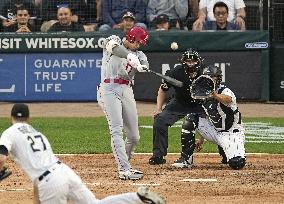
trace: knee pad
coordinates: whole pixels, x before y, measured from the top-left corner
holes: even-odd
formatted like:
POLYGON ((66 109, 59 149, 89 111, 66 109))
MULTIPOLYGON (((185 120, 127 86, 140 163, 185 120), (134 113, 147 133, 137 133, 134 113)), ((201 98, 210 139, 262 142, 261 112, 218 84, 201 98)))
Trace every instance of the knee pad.
POLYGON ((242 169, 245 165, 246 161, 245 158, 240 157, 242 156, 236 156, 238 157, 234 157, 230 159, 229 159, 228 163, 231 168, 237 170, 242 169))
POLYGON ((191 131, 195 131, 198 126, 198 120, 199 122, 198 118, 199 119, 198 115, 194 114, 188 114, 185 118, 185 120, 182 126, 183 131, 184 130, 191 131))

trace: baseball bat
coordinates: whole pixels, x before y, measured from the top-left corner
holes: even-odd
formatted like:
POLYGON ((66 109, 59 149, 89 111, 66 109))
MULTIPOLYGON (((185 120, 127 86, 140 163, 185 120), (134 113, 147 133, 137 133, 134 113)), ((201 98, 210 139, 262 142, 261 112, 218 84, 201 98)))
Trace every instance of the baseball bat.
POLYGON ((173 85, 177 87, 181 87, 183 86, 183 82, 180 81, 171 77, 164 75, 160 73, 156 72, 152 70, 148 70, 148 72, 150 72, 160 77, 168 82, 173 85))

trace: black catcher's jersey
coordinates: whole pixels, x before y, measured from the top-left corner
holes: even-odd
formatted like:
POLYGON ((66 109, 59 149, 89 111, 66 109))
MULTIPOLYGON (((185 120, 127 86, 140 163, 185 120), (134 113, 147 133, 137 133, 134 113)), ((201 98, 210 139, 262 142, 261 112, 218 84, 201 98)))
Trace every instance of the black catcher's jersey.
POLYGON ((218 131, 227 131, 232 128, 235 124, 241 124, 241 115, 239 111, 236 102, 236 98, 233 92, 228 88, 224 85, 222 84, 218 86, 217 92, 218 94, 222 94, 230 96, 232 100, 231 104, 227 106, 221 103, 214 99, 208 99, 204 101, 203 106, 203 107, 209 118, 218 131))
POLYGON ((169 76, 182 82, 183 82, 183 87, 178 87, 174 86, 169 83, 165 81, 163 82, 161 86, 162 90, 167 91, 168 91, 170 87, 173 87, 175 91, 175 93, 174 95, 178 102, 184 105, 188 105, 196 102, 191 96, 190 87, 194 79, 196 79, 199 75, 200 77, 200 73, 196 73, 198 74, 192 79, 190 78, 188 74, 182 66, 183 65, 177 65, 174 69, 168 70, 165 75, 169 76))

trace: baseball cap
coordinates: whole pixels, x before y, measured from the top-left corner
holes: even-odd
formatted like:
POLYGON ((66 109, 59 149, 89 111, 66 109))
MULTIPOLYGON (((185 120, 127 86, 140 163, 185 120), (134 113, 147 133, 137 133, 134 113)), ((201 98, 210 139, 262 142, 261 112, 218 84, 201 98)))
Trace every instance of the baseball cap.
POLYGON ((18 104, 14 104, 14 106, 12 108, 11 112, 11 116, 19 118, 25 118, 29 117, 29 109, 27 105, 22 103, 16 103, 18 104))
POLYGON ((133 13, 129 11, 128 11, 123 15, 122 19, 127 18, 133 18, 131 19, 135 20, 135 17, 133 13))
POLYGON ((157 16, 156 19, 156 24, 161 24, 162 23, 169 22, 169 16, 165 14, 161 14, 157 16))

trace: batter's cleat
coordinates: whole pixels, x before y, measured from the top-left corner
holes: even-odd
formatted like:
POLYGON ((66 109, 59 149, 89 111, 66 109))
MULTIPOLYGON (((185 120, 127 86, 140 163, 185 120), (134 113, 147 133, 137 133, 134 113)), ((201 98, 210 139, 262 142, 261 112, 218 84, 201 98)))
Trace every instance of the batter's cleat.
POLYGON ((128 169, 130 170, 123 171, 119 171, 119 178, 122 180, 138 180, 142 178, 143 176, 143 172, 138 170, 132 169, 128 169))
POLYGON ((191 168, 193 164, 193 158, 192 156, 187 160, 183 157, 181 157, 174 162, 171 166, 175 167, 176 168, 191 168))
POLYGON ((156 165, 165 164, 166 163, 166 159, 165 159, 162 157, 158 157, 152 156, 149 160, 149 164, 152 165, 156 165))
POLYGON ((138 197, 140 198, 143 203, 150 204, 166 204, 166 203, 165 199, 161 197, 161 196, 156 193, 149 191, 149 188, 145 186, 142 186, 138 188, 137 193, 138 197))

